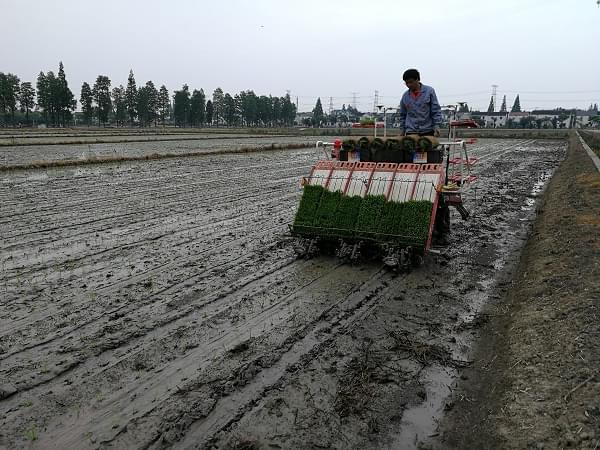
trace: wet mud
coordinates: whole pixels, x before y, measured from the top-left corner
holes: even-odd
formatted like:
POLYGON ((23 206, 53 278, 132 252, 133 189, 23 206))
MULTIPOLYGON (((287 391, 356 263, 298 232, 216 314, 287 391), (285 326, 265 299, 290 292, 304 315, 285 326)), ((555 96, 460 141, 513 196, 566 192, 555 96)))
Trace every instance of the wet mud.
POLYGON ((0 281, 0 447, 67 448, 416 448, 436 431, 460 369, 469 366, 475 331, 487 320, 482 308, 505 291, 536 213, 536 200, 566 152, 565 141, 488 139, 471 146, 472 155, 481 158, 475 172, 480 178, 465 197, 471 216, 466 222, 453 210, 450 245, 428 255, 423 265, 410 273, 394 274, 375 261, 352 266, 328 256, 297 260, 288 231, 301 194, 299 180, 322 155, 314 149, 210 156, 79 168, 26 171, 1 175, 0 191, 1 276, 0 281))

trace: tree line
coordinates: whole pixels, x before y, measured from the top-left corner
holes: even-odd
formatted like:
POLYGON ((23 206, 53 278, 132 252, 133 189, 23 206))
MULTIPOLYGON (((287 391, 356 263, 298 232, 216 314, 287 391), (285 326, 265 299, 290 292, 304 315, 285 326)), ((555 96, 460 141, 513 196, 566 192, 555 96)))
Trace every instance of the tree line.
POLYGON ((219 88, 215 89, 212 95, 212 99, 207 99, 203 89, 191 91, 186 83, 180 90, 175 91, 173 98, 173 115, 175 126, 201 126, 207 124, 234 126, 293 126, 296 115, 296 106, 292 102, 288 93, 283 97, 276 97, 263 95, 258 96, 251 90, 243 91, 233 96, 219 88))
MULTIPOLYGON (((256 95, 251 89, 234 95, 225 92, 220 88, 215 89, 211 98, 207 99, 203 89, 191 89, 185 83, 180 90, 175 90, 172 97, 164 84, 157 88, 151 80, 138 88, 132 69, 128 77, 127 86, 111 86, 111 80, 106 75, 98 75, 94 83, 83 82, 80 90, 79 103, 81 107, 81 118, 86 125, 96 124, 101 125, 114 124, 118 126, 156 126, 168 123, 183 127, 216 126, 293 126, 296 115, 296 105, 291 101, 289 93, 282 97, 256 95)), ((77 101, 69 87, 62 62, 60 62, 58 73, 41 71, 37 78, 36 89, 31 82, 21 82, 17 75, 0 73, 0 125, 15 125, 24 121, 30 124, 30 113, 36 114, 37 120, 51 126, 65 126, 73 124, 77 101)))

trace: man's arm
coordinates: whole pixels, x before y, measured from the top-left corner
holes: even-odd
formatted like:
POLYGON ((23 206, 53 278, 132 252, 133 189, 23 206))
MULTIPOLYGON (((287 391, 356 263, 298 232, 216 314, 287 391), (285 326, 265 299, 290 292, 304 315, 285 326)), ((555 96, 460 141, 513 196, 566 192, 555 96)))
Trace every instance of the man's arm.
POLYGON ((400 119, 400 135, 404 135, 406 128, 406 121, 407 111, 403 99, 404 101, 404 96, 402 96, 400 103, 399 115, 400 119))
POLYGON ((435 92, 436 91, 432 89, 430 106, 431 110, 431 115, 434 126, 435 135, 439 137, 439 129, 442 122, 442 117, 441 108, 435 92))

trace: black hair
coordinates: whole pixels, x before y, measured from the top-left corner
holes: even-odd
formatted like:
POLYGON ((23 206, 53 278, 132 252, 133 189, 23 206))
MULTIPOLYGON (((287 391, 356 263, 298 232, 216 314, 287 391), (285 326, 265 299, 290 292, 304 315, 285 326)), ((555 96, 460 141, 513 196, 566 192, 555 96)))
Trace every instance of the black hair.
POLYGON ((410 80, 415 80, 419 81, 420 79, 420 75, 417 69, 409 69, 404 72, 403 76, 403 80, 405 81, 410 80))

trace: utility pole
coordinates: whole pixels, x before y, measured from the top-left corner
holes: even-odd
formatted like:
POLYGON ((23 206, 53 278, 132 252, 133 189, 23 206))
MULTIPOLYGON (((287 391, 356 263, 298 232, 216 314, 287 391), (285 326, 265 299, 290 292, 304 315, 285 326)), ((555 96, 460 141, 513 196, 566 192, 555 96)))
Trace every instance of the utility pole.
POLYGON ((374 93, 374 97, 373 112, 376 114, 379 103, 379 94, 378 90, 375 90, 374 93))
POLYGON ((352 105, 353 109, 357 110, 357 96, 358 92, 351 92, 352 96, 352 105))
POLYGON ((497 101, 496 97, 497 95, 497 89, 498 85, 494 85, 496 84, 492 85, 492 91, 493 103, 494 111, 492 112, 495 112, 497 101))

